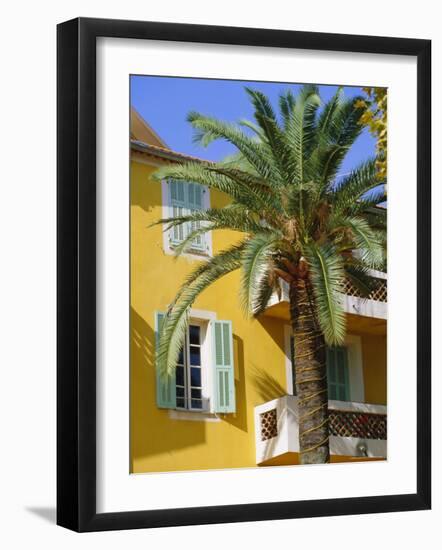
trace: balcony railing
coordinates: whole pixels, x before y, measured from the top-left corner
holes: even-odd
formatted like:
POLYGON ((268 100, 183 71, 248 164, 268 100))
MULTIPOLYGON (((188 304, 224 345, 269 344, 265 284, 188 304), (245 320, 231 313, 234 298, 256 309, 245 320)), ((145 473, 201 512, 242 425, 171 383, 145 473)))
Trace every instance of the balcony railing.
MULTIPOLYGON (((372 274, 374 282, 374 289, 368 297, 363 297, 359 290, 348 280, 345 281, 341 297, 344 310, 349 314, 387 320, 387 281, 386 274, 381 272, 372 270, 372 274)), ((288 309, 289 299, 289 285, 282 280, 280 297, 275 292, 270 299, 266 314, 272 316, 287 316, 288 312, 281 311, 281 307, 288 309)))
POLYGON ((382 302, 387 302, 387 279, 374 278, 375 280, 375 287, 368 297, 364 297, 356 287, 348 280, 345 281, 344 286, 344 295, 350 296, 382 302))
MULTIPOLYGON (((329 419, 330 451, 332 455, 354 457, 386 458, 387 428, 387 420, 386 407, 381 405, 349 402, 329 401, 329 419)), ((255 407, 256 461, 257 465, 288 453, 299 453, 298 397, 287 395, 255 407)))
POLYGON ((360 412, 329 409, 329 433, 331 436, 348 437, 352 437, 368 439, 387 440, 387 418, 386 414, 380 414, 360 412))

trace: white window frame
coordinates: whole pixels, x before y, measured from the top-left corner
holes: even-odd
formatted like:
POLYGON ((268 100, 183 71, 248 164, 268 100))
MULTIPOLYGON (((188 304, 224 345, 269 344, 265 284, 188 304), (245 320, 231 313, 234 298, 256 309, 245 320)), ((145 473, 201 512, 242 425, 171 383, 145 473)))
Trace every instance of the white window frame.
MULTIPOLYGON (((347 350, 348 371, 349 381, 349 402, 365 403, 365 394, 361 337, 361 335, 347 334, 343 345, 347 350)), ((292 331, 290 325, 285 324, 284 329, 285 367, 286 371, 286 389, 288 395, 293 395, 293 387, 292 368, 290 350, 290 338, 292 331)))
POLYGON ((210 404, 209 397, 205 396, 207 385, 206 381, 207 375, 207 363, 203 347, 206 341, 206 335, 208 328, 207 323, 201 320, 189 318, 189 325, 200 327, 200 358, 201 382, 202 404, 202 408, 192 408, 190 395, 191 387, 189 379, 189 375, 191 367, 190 362, 190 344, 187 334, 184 353, 185 357, 184 368, 186 372, 184 380, 185 399, 190 406, 186 407, 176 407, 177 410, 182 411, 207 412, 210 408, 210 404), (209 407, 204 405, 209 402, 209 407))
MULTIPOLYGON (((168 218, 173 217, 173 207, 171 198, 170 185, 167 179, 161 180, 162 200, 162 218, 168 218)), ((208 231, 204 236, 206 250, 192 250, 182 255, 188 258, 198 260, 202 260, 206 258, 212 257, 213 253, 212 240, 212 232, 208 231)), ((171 255, 175 254, 173 245, 171 243, 171 231, 173 230, 167 231, 163 230, 163 248, 166 254, 171 255)), ((210 208, 210 190, 206 186, 202 186, 202 207, 205 211, 210 208)))
POLYGON ((202 397, 209 403, 209 407, 205 409, 183 409, 181 408, 169 409, 169 417, 174 420, 199 421, 220 421, 220 419, 214 412, 214 384, 212 363, 213 365, 212 322, 217 319, 217 314, 214 312, 196 309, 191 309, 189 316, 189 324, 193 324, 201 327, 200 339, 201 343, 201 357, 202 397))

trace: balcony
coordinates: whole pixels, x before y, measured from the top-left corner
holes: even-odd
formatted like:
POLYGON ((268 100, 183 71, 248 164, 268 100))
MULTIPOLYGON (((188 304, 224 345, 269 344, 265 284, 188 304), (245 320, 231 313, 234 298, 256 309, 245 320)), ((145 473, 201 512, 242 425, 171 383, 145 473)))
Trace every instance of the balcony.
MULTIPOLYGON (((362 403, 335 401, 329 401, 329 425, 331 462, 349 461, 354 460, 385 459, 387 454, 387 406, 362 403)), ((286 395, 255 407, 255 423, 256 463, 263 466, 268 465, 299 464, 299 454, 298 397, 290 395, 286 395)))
MULTIPOLYGON (((387 317, 387 275, 381 272, 372 270, 372 275, 376 282, 375 288, 368 298, 363 298, 359 292, 350 282, 346 281, 343 294, 341 296, 344 310, 354 322, 359 327, 363 330, 368 327, 370 331, 374 328, 373 319, 378 320, 378 328, 380 332, 385 331, 385 324, 387 317)), ((288 284, 282 280, 282 290, 280 300, 275 293, 271 298, 267 309, 263 315, 289 320, 290 316, 289 311, 289 291, 288 284)))

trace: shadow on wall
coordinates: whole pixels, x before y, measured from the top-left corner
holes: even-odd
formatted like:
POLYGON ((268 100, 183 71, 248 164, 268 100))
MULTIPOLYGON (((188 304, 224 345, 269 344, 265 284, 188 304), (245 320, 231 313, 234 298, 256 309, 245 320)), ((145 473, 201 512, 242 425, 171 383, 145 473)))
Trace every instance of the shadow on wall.
POLYGON ((287 390, 272 376, 264 369, 253 365, 251 372, 251 380, 255 388, 263 403, 267 402, 282 396, 287 395, 287 390))
POLYGON ((285 355, 286 351, 285 349, 284 332, 284 326, 289 324, 288 322, 281 319, 270 317, 266 317, 261 315, 256 321, 263 327, 266 332, 278 346, 283 354, 285 355))
MULTIPOLYGON (((131 409, 131 471, 134 471, 134 461, 159 454, 168 454, 165 458, 165 470, 173 467, 174 451, 201 444, 206 441, 205 422, 195 422, 170 419, 168 410, 158 408, 156 404, 156 380, 154 363, 155 353, 155 336, 153 328, 131 307, 130 343, 131 393, 130 397, 131 409)), ((159 471, 157 458, 153 467, 155 471, 159 471)))

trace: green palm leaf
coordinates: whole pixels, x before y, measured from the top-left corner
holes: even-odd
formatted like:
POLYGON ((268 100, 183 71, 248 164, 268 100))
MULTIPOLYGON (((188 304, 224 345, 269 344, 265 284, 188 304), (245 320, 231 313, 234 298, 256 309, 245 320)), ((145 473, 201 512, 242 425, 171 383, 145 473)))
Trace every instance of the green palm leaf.
POLYGON ((339 345, 343 343, 345 335, 345 314, 342 306, 340 294, 342 290, 344 275, 343 261, 331 245, 325 245, 321 246, 313 244, 306 247, 306 255, 310 268, 316 305, 316 312, 319 323, 327 344, 332 345, 339 345))
POLYGON ((345 177, 333 188, 328 190, 334 204, 335 212, 342 213, 354 208, 355 204, 368 192, 379 187, 380 183, 377 178, 376 159, 370 159, 362 164, 345 177))
POLYGON ((242 255, 242 271, 240 292, 242 301, 243 310, 247 315, 252 316, 257 308, 256 303, 260 288, 264 279, 268 277, 269 273, 269 266, 272 254, 281 236, 272 232, 266 233, 258 233, 247 242, 242 255))
POLYGON ((224 276, 241 267, 240 259, 243 248, 238 244, 222 254, 224 262, 219 257, 199 268, 187 279, 187 284, 182 286, 176 297, 174 302, 164 318, 158 346, 157 359, 159 371, 163 377, 170 376, 174 373, 187 328, 190 309, 196 298, 209 286, 224 276))
POLYGON ((274 166, 266 152, 266 148, 260 143, 245 134, 238 126, 220 121, 212 117, 204 116, 196 112, 190 112, 187 118, 191 123, 195 130, 194 141, 204 146, 208 146, 213 141, 219 139, 224 139, 235 146, 262 177, 267 178, 274 172, 274 166))

